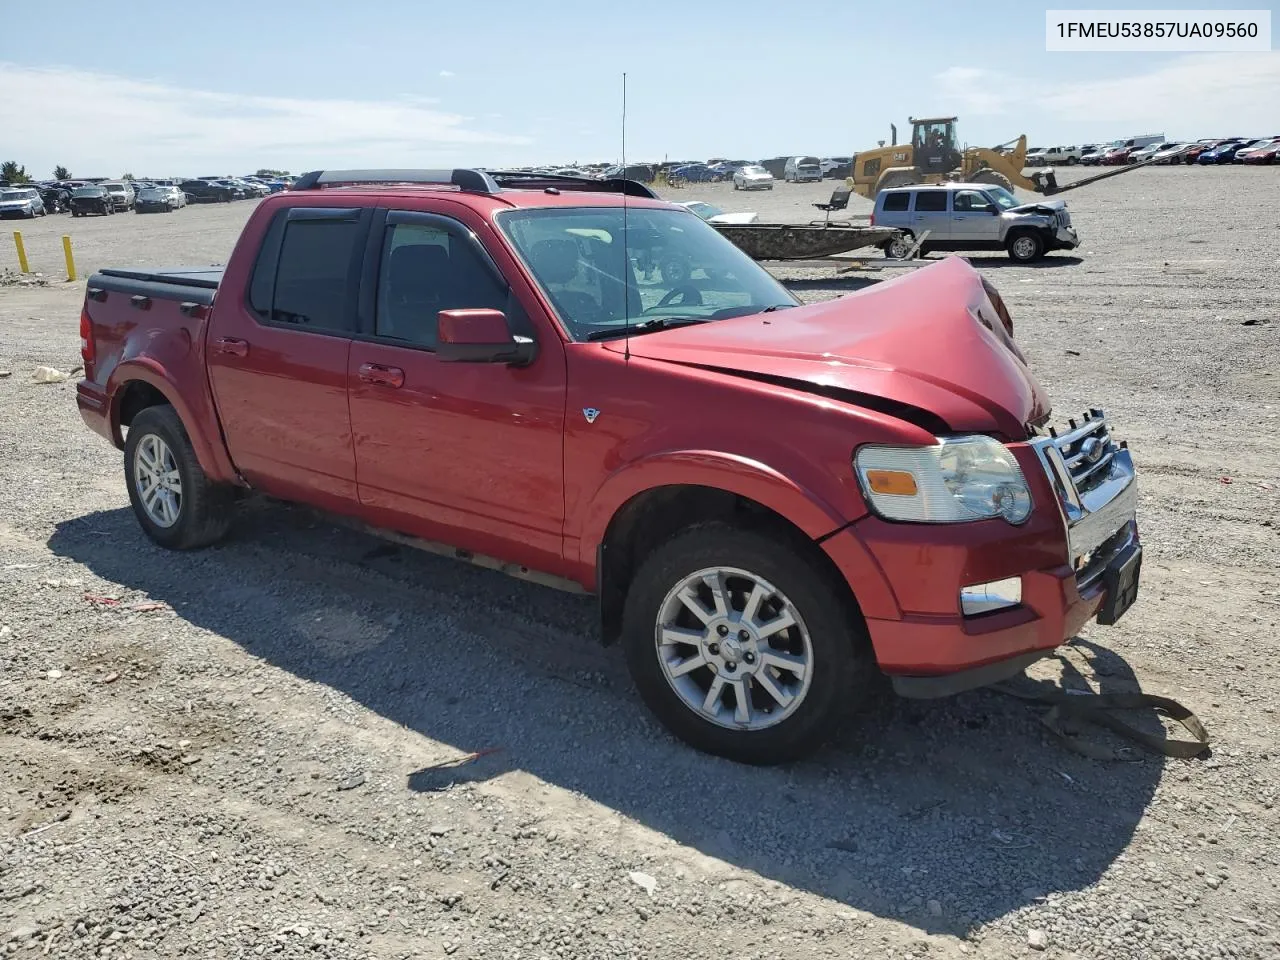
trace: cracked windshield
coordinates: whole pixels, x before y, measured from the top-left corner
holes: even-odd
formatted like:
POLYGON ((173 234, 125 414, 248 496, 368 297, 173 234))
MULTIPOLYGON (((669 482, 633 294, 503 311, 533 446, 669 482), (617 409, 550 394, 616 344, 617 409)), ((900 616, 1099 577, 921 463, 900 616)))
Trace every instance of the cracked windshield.
POLYGON ((694 215, 677 211, 640 208, 535 209, 504 214, 498 220, 553 304, 568 333, 576 340, 600 339, 734 317, 795 306, 797 301, 774 279, 713 228, 694 215))

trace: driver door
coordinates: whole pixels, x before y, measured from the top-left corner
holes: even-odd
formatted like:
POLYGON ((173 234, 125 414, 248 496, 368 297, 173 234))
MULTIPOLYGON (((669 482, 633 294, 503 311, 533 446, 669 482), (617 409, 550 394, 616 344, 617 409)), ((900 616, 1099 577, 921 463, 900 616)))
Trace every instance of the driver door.
POLYGON ((951 238, 956 244, 973 243, 979 248, 991 246, 998 247, 1000 240, 1000 223, 999 208, 983 192, 975 190, 957 190, 953 195, 952 207, 951 238))
POLYGON ((494 244, 507 267, 502 271, 476 235, 489 229, 484 223, 467 224, 441 213, 392 210, 372 229, 382 235, 371 245, 366 275, 377 280, 366 296, 366 327, 352 345, 346 369, 359 501, 379 525, 539 570, 555 570, 561 565, 564 510, 563 437, 566 390, 566 363, 562 345, 527 288, 514 289, 506 280, 517 273, 498 244, 494 244), (443 362, 436 356, 437 313, 443 309, 498 308, 538 342, 539 355, 529 366, 518 368, 496 363, 443 362))

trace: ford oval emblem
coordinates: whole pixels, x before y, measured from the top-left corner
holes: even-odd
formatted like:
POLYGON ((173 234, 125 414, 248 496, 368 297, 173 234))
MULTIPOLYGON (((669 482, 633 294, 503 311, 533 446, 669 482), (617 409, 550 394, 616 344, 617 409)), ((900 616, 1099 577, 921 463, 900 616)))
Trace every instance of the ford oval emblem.
POLYGON ((1105 446, 1097 437, 1089 437, 1082 442, 1081 451, 1082 459, 1088 464, 1093 465, 1099 462, 1102 458, 1105 452, 1105 446))

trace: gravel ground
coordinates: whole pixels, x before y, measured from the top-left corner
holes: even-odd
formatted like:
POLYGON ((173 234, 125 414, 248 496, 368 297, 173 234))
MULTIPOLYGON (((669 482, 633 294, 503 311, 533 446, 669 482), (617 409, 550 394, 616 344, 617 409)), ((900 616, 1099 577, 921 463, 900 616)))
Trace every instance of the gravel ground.
MULTIPOLYGON (((927 704, 886 698, 840 741, 806 764, 761 771, 698 755, 669 739, 636 700, 617 653, 594 644, 592 603, 372 540, 279 505, 251 504, 226 544, 197 554, 169 555, 144 540, 127 507, 119 454, 80 424, 71 383, 34 384, 35 366, 74 367, 82 283, 0 287, 0 441, 0 952, 19 956, 202 957, 748 958, 883 957, 1273 958, 1280 955, 1280 750, 1275 740, 1280 546, 1280 169, 1146 169, 1068 196, 1084 248, 1025 268, 998 257, 973 258, 1009 300, 1021 340, 1063 417, 1102 404, 1138 460, 1146 560, 1142 599, 1116 628, 1091 627, 1040 672, 1101 689, 1169 692, 1199 713, 1215 740, 1211 758, 1183 762, 1134 753, 1126 762, 1093 762, 1066 750, 1039 725, 1035 707, 985 691, 927 704)), ((72 232, 80 266, 222 262, 249 210, 242 204, 89 221, 55 217, 22 226, 34 267, 57 277, 60 233, 72 232)), ((831 182, 744 196, 719 185, 676 192, 775 219, 806 221, 831 182)), ((806 300, 840 296, 870 281, 820 265, 778 271, 806 300)))

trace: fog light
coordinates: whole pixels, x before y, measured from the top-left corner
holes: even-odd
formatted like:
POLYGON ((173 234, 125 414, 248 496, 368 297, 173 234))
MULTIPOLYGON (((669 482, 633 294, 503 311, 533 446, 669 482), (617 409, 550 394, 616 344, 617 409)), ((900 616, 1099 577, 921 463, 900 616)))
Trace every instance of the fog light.
POLYGON ((963 615, 970 616, 1020 605, 1022 598, 1022 586, 1020 576, 963 587, 959 593, 963 615))

